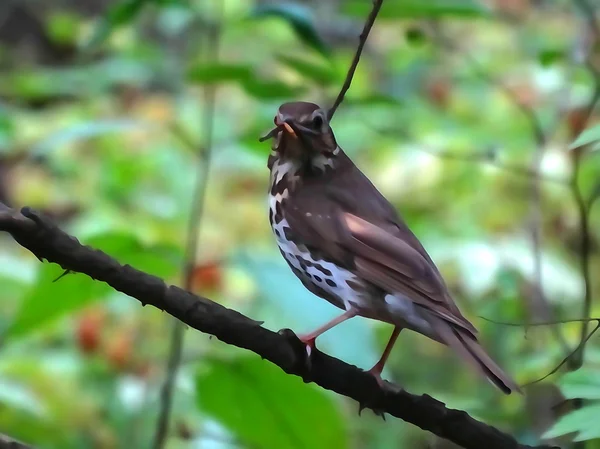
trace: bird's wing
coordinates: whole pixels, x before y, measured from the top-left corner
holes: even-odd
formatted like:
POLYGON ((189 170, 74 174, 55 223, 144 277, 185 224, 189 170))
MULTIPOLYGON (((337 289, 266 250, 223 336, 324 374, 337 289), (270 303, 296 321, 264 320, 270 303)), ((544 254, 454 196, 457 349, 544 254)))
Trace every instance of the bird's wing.
POLYGON ((354 208, 343 205, 339 198, 327 193, 306 190, 303 194, 295 198, 284 212, 287 220, 294 232, 309 246, 370 282, 388 292, 402 294, 440 318, 465 330, 474 336, 477 332, 471 323, 461 314, 450 295, 439 272, 414 235, 409 231, 404 230, 393 221, 367 218, 354 208))

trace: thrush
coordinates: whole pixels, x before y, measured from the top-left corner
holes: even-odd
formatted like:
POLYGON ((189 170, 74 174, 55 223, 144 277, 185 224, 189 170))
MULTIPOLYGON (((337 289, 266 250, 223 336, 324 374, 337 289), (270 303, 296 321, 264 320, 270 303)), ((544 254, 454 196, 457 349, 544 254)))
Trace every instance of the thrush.
POLYGON ((450 293, 440 272, 422 245, 394 208, 338 145, 327 118, 327 113, 316 104, 307 102, 292 102, 281 105, 274 119, 275 128, 260 140, 273 139, 272 148, 267 164, 270 171, 269 220, 281 253, 294 273, 308 290, 343 310, 343 313, 312 332, 298 337, 310 353, 318 336, 337 325, 355 316, 361 316, 394 325, 393 331, 380 359, 369 371, 383 387, 381 372, 402 329, 412 330, 452 348, 467 362, 506 394, 520 390, 516 383, 495 363, 478 342, 477 330, 461 313, 450 293))

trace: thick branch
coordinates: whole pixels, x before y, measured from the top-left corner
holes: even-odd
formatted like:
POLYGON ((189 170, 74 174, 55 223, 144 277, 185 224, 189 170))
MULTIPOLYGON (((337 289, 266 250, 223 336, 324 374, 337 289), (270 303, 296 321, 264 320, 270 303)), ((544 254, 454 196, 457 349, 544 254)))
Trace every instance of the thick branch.
MULTIPOLYGON (((117 290, 137 299, 144 305, 148 304, 163 310, 197 330, 215 336, 223 342, 251 351, 278 366, 288 374, 303 376, 308 382, 304 366, 302 345, 290 331, 273 332, 265 328, 258 322, 201 296, 196 296, 178 287, 166 285, 163 280, 135 269, 128 265, 122 265, 101 251, 80 244, 78 240, 62 231, 48 220, 38 215, 28 207, 19 212, 0 203, 0 230, 10 233, 18 243, 29 250, 40 259, 59 264, 65 269, 86 274, 96 280, 105 282, 117 290)), ((364 371, 323 353, 316 351, 310 373, 310 381, 355 400, 365 407, 385 412, 449 440, 467 449, 526 449, 532 446, 521 445, 511 436, 476 420, 463 411, 449 409, 442 403, 427 395, 417 396, 404 391, 392 392, 383 392, 373 377, 364 371)), ((550 446, 539 446, 538 449, 548 449, 550 446)))
POLYGON ((13 438, 3 434, 0 434, 0 449, 33 449, 33 447, 14 439, 13 438))

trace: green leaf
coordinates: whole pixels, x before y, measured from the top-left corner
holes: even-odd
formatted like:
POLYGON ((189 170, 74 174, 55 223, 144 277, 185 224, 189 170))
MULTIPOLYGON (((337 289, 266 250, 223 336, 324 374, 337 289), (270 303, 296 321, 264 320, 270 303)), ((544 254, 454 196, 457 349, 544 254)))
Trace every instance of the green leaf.
POLYGON ((32 155, 40 156, 45 155, 54 149, 61 146, 81 140, 112 133, 124 132, 144 128, 152 128, 149 123, 127 119, 113 119, 111 120, 98 120, 76 124, 70 127, 63 129, 51 134, 43 140, 34 145, 32 149, 32 155))
POLYGON ((298 73, 322 85, 329 85, 336 81, 336 72, 330 67, 309 61, 307 59, 284 55, 278 55, 278 60, 287 66, 293 69, 298 73))
POLYGON ((419 27, 413 27, 408 28, 405 34, 408 43, 415 45, 421 45, 427 41, 427 36, 423 29, 419 27))
POLYGON ((9 407, 25 411, 33 416, 36 416, 39 420, 47 417, 48 411, 45 406, 34 393, 30 390, 30 386, 15 382, 11 377, 0 376, 0 403, 4 407, 9 407))
POLYGON ((64 271, 56 264, 44 264, 40 269, 36 283, 25 297, 16 316, 3 336, 6 341, 19 337, 23 337, 62 316, 105 296, 110 292, 110 288, 104 283, 96 282, 82 274, 69 274, 54 282, 64 271))
MULTIPOLYGON (((482 3, 476 0, 430 0, 426 1, 418 0, 391 0, 384 2, 378 18, 398 19, 396 18, 426 18, 452 16, 460 18, 479 17, 490 16, 490 10, 482 3)), ((347 4, 344 8, 344 12, 348 14, 362 17, 368 15, 372 2, 368 2, 355 0, 347 4)))
POLYGON ((59 44, 65 45, 72 44, 76 39, 81 19, 75 14, 63 12, 55 12, 48 17, 46 26, 48 35, 51 40, 59 44))
POLYGON ((600 404, 594 404, 571 412, 560 418, 542 437, 544 439, 553 438, 575 432, 579 433, 574 440, 580 441, 597 437, 600 430, 598 423, 600 419, 600 404))
MULTIPOLYGON (((588 128, 581 133, 569 147, 569 149, 573 149, 596 142, 600 140, 600 125, 595 125, 595 126, 588 128)), ((593 150, 600 148, 600 145, 595 145, 593 150)))
POLYGON ((348 447, 348 437, 344 420, 332 396, 312 385, 304 384, 300 378, 286 374, 277 367, 255 356, 245 356, 232 361, 211 360, 208 366, 200 371, 196 378, 198 407, 204 412, 218 420, 230 430, 242 443, 263 449, 297 449, 306 448, 317 449, 344 448, 348 447), (310 422, 321 424, 312 426, 307 432, 307 418, 310 422))
POLYGON ((110 8, 105 16, 96 27, 89 40, 83 47, 87 49, 96 47, 105 41, 115 29, 128 23, 134 20, 144 7, 146 3, 150 3, 154 0, 126 0, 115 4, 110 8))
POLYGON ((144 244, 135 234, 115 232, 103 233, 89 239, 86 244, 94 248, 99 249, 114 258, 122 264, 128 264, 135 268, 150 274, 166 279, 176 274, 179 270, 183 256, 181 248, 171 245, 162 244, 158 243, 150 245, 144 244))
POLYGON ((214 63, 216 64, 199 64, 191 68, 188 73, 188 79, 193 82, 204 83, 233 82, 243 82, 253 77, 252 69, 248 66, 240 64, 214 63))
MULTIPOLYGON (((22 337, 67 314, 77 310, 94 301, 107 298, 113 290, 105 283, 93 280, 85 274, 71 273, 54 282, 65 271, 56 264, 44 264, 40 268, 36 282, 24 299, 18 312, 4 335, 5 340, 22 337)), ((113 257, 122 264, 128 264, 138 269, 163 278, 167 278, 174 275, 180 265, 181 255, 178 249, 161 245, 143 245, 133 234, 107 233, 88 239, 86 244, 103 251, 113 257)))
POLYGON ((249 95, 262 99, 268 99, 290 97, 297 95, 299 90, 277 80, 265 80, 255 75, 250 66, 235 64, 211 64, 209 65, 199 65, 192 68, 188 73, 188 79, 194 82, 205 83, 238 82, 249 95))
POLYGON ((554 49, 545 49, 541 51, 538 55, 539 60, 541 65, 545 67, 550 66, 564 58, 565 54, 563 50, 559 49, 554 49))
POLYGON ((309 8, 303 5, 294 3, 282 3, 278 4, 259 5, 251 12, 251 17, 256 18, 273 17, 277 17, 282 19, 289 23, 298 37, 307 45, 325 56, 329 55, 330 51, 320 37, 317 32, 311 12, 309 8))
POLYGON ((2 153, 10 147, 10 144, 15 134, 15 128, 14 123, 8 113, 0 108, 0 153, 2 153))
POLYGON ((567 373, 560 379, 559 384, 562 394, 568 399, 582 398, 583 399, 600 399, 600 377, 598 371, 593 371, 583 368, 576 371, 567 373))
POLYGON ((344 101, 345 104, 350 105, 363 105, 382 106, 397 107, 402 105, 404 103, 398 99, 389 95, 381 94, 369 94, 361 96, 355 96, 347 97, 344 101))
POLYGON ((257 78, 252 78, 247 80, 243 85, 244 88, 247 93, 255 98, 268 100, 271 99, 277 99, 293 97, 297 96, 301 93, 301 89, 292 87, 285 83, 277 80, 265 80, 257 78))

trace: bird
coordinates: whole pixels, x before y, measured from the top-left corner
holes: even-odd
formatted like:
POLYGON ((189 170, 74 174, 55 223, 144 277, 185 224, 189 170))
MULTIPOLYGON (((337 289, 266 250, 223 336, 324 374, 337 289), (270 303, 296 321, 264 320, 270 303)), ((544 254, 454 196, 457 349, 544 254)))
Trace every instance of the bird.
POLYGON ((375 320, 393 325, 393 331, 380 358, 368 372, 373 375, 382 388, 385 384, 381 374, 402 329, 414 331, 451 348, 473 368, 506 394, 521 390, 515 381, 500 368, 479 343, 477 330, 459 310, 439 270, 421 243, 391 204, 339 146, 329 122, 327 111, 312 102, 297 101, 281 104, 274 118, 274 128, 259 141, 272 140, 267 166, 270 171, 269 221, 281 254, 295 275, 310 292, 341 309, 343 313, 311 332, 298 336, 310 356, 320 335, 343 322, 357 316, 375 320))

